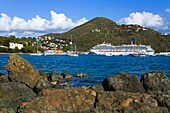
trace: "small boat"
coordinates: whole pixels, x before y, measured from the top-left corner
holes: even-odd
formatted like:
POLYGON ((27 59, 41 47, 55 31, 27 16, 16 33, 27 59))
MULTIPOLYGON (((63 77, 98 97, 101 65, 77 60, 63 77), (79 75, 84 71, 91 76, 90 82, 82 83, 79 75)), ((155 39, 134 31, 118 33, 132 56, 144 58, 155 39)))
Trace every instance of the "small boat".
POLYGON ((77 53, 74 51, 67 51, 67 55, 69 56, 73 56, 78 57, 78 53, 77 53))
POLYGON ((44 54, 41 53, 33 53, 29 55, 40 56, 44 54))
POLYGON ((55 55, 54 50, 45 50, 43 54, 44 56, 51 55, 55 55))
POLYGON ((38 50, 38 42, 37 40, 36 47, 37 45, 36 50, 37 48, 36 53, 32 53, 29 55, 40 56, 44 54, 40 52, 38 50))
POLYGON ((161 52, 157 55, 162 56, 170 56, 170 52, 161 52))
POLYGON ((135 52, 130 55, 134 56, 145 57, 147 55, 146 52, 142 51, 138 52, 135 52))
POLYGON ((71 47, 71 51, 67 51, 66 55, 67 54, 69 56, 73 56, 78 57, 77 49, 76 48, 76 44, 75 47, 75 51, 72 50, 72 34, 71 36, 71 42, 70 43, 71 47))

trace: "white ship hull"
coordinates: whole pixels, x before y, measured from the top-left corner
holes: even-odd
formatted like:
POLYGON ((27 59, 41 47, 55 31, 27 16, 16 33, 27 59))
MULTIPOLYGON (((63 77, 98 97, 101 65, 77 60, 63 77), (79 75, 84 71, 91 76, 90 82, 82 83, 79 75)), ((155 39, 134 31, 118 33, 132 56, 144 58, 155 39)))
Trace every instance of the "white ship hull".
POLYGON ((146 55, 154 55, 154 51, 150 46, 140 45, 125 45, 117 46, 113 46, 110 44, 101 44, 94 46, 91 50, 90 48, 90 52, 98 55, 113 56, 123 56, 130 55, 136 53, 141 53, 141 52, 146 55))

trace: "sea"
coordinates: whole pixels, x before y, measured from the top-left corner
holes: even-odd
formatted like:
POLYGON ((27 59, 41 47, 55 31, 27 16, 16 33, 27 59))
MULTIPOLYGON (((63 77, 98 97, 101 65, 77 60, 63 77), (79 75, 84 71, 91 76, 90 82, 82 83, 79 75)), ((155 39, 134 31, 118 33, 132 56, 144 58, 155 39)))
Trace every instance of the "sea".
MULTIPOLYGON (((80 55, 77 57, 70 56, 64 55, 41 56, 33 56, 26 54, 19 54, 19 55, 27 60, 37 69, 46 73, 58 72, 59 73, 69 72, 73 75, 74 75, 79 72, 83 73, 88 75, 88 77, 82 78, 73 77, 69 82, 73 87, 81 86, 85 85, 83 86, 101 85, 104 79, 108 77, 118 73, 123 72, 136 76, 138 76, 140 80, 141 75, 147 72, 151 72, 155 70, 158 70, 163 71, 170 79, 170 56, 148 56, 144 57, 124 56, 112 56, 92 55, 80 55)), ((9 75, 4 67, 7 64, 8 60, 8 54, 0 54, 0 73, 4 74, 7 76, 9 75)))

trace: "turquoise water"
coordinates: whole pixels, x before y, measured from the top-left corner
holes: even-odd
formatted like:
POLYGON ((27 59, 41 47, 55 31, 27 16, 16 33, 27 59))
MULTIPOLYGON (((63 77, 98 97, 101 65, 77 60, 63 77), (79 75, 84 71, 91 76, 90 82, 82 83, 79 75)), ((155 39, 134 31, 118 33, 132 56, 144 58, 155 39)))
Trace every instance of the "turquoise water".
MULTIPOLYGON (((74 76, 77 72, 81 72, 89 75, 88 76, 87 78, 74 78, 70 81, 71 85, 76 86, 86 85, 87 86, 97 84, 102 84, 103 79, 114 74, 116 74, 120 72, 125 72, 131 74, 136 75, 140 77, 143 73, 149 72, 155 70, 161 70, 165 72, 168 76, 170 79, 170 57, 166 56, 156 56, 142 57, 122 56, 109 56, 85 55, 79 55, 79 57, 73 57, 61 55, 49 56, 37 56, 23 55, 19 55, 22 57, 26 59, 36 68, 47 73, 54 72, 61 72, 59 73, 67 72, 71 72, 74 76)), ((9 55, 0 55, 0 73, 7 75, 7 71, 2 67, 7 64, 8 56, 9 55)))

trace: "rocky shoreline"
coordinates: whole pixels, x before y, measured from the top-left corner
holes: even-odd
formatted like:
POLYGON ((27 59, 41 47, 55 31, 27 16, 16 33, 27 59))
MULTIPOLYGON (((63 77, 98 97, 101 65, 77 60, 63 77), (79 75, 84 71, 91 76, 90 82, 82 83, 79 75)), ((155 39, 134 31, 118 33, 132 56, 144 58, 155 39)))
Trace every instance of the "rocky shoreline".
MULTIPOLYGON (((110 76, 103 80, 102 86, 94 86, 88 87, 84 86, 76 87, 71 87, 67 81, 74 77, 69 73, 65 73, 61 74, 57 73, 52 73, 48 74, 41 72, 36 69, 26 60, 20 57, 15 54, 10 54, 9 57, 8 64, 5 66, 8 72, 8 76, 0 74, 0 113, 170 113, 170 82, 168 77, 161 71, 155 71, 142 74, 140 81, 137 76, 135 76, 125 73, 121 73, 114 75, 110 76)), ((87 77, 87 75, 82 73, 77 73, 76 77, 87 77)))

